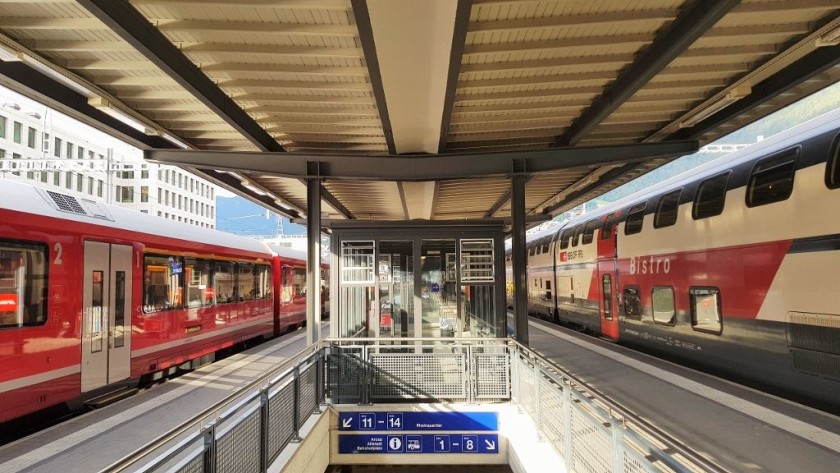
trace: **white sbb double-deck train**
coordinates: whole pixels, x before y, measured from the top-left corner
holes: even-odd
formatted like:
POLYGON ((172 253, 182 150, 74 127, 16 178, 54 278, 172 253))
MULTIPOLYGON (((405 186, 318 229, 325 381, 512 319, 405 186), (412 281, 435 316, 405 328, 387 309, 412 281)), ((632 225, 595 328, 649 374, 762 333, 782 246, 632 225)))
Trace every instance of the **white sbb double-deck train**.
POLYGON ((560 227, 528 238, 527 282, 529 312, 600 335, 619 342, 732 377, 835 413, 840 412, 840 210, 840 112, 832 112, 754 145, 570 221, 560 227))

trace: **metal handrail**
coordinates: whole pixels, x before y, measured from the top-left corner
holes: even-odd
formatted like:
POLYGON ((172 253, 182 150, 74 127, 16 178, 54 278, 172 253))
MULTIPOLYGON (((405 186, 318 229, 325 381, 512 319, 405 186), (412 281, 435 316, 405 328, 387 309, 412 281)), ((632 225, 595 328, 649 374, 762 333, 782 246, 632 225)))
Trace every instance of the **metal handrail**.
POLYGON ((556 374, 543 369, 543 373, 556 382, 568 385, 591 396, 609 408, 608 416, 612 419, 618 418, 613 413, 620 414, 621 418, 626 424, 628 420, 638 426, 642 433, 672 448, 677 452, 707 471, 717 473, 725 473, 729 471, 690 448, 686 444, 629 410, 625 408, 608 396, 579 378, 563 369, 539 354, 515 340, 511 340, 512 344, 522 353, 557 371, 560 376, 559 380, 556 374))
POLYGON ((144 457, 148 452, 159 448, 177 439, 188 432, 197 428, 209 417, 234 402, 246 397, 245 393, 253 389, 257 389, 257 394, 267 380, 278 381, 284 377, 303 361, 304 362, 324 348, 325 341, 323 340, 307 347, 294 357, 287 360, 276 368, 262 375, 239 390, 227 396, 194 416, 189 420, 170 430, 148 443, 136 449, 128 455, 103 469, 102 473, 115 473, 124 471, 144 457))

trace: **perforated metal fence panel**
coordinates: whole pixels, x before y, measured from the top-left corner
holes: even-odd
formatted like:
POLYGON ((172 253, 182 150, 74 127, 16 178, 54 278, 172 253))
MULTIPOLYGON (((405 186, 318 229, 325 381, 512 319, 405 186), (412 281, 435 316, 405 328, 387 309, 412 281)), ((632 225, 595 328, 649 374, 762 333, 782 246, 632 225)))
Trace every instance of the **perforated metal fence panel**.
POLYGON ((318 402, 316 396, 317 392, 317 388, 316 384, 318 380, 317 372, 318 364, 311 364, 300 375, 299 382, 300 390, 299 413, 298 417, 299 421, 298 428, 302 427, 308 418, 316 409, 318 402))
POLYGON ((294 435, 294 383, 290 383, 269 394, 268 457, 272 461, 288 443, 294 435))
POLYGON ((500 353, 498 354, 476 354, 474 357, 474 375, 476 391, 476 399, 487 400, 504 400, 510 398, 510 356, 506 353, 500 353))
POLYGON ((423 397, 451 400, 467 400, 466 371, 466 356, 460 353, 448 354, 404 353, 406 354, 370 354, 370 363, 378 369, 374 373, 379 373, 371 387, 371 400, 383 400, 407 398, 406 387, 413 387, 418 393, 414 398, 423 397))
POLYGON ((612 456, 611 435, 601 424, 581 410, 573 408, 571 425, 572 445, 572 456, 573 472, 588 472, 593 473, 608 472, 612 471, 612 456))
POLYGON ((229 430, 221 435, 217 441, 217 473, 258 473, 260 469, 261 441, 261 418, 259 408, 251 410, 229 430))

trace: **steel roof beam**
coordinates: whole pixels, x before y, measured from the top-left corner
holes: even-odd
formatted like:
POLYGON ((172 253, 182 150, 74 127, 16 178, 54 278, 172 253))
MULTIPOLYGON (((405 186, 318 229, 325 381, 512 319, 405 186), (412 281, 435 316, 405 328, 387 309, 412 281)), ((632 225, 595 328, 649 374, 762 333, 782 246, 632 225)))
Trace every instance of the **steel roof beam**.
POLYGON ((556 140, 556 146, 573 146, 582 140, 587 134, 646 84, 699 38, 710 29, 724 16, 740 3, 738 0, 727 0, 714 2, 697 2, 691 7, 680 12, 677 17, 636 60, 621 72, 613 84, 598 98, 594 102, 566 132, 556 140))
POLYGON ((505 175, 510 174, 513 160, 524 160, 528 173, 544 172, 577 167, 643 161, 655 158, 679 156, 696 152, 699 148, 697 141, 668 142, 596 147, 557 148, 529 151, 471 154, 426 155, 418 156, 373 156, 369 155, 349 156, 278 153, 274 154, 249 152, 146 150, 145 157, 153 161, 191 167, 236 170, 277 175, 296 178, 308 178, 306 162, 320 162, 321 177, 338 179, 423 181, 434 180, 446 180, 505 175))
POLYGON ((154 63, 179 84, 238 131, 262 151, 282 151, 282 147, 252 118, 229 97, 141 14, 128 2, 105 0, 79 0, 80 4, 144 56, 154 63))
POLYGON ((446 150, 447 142, 455 100, 457 86, 466 40, 472 4, 472 0, 458 0, 455 19, 446 88, 439 141, 438 153, 444 153, 446 150))

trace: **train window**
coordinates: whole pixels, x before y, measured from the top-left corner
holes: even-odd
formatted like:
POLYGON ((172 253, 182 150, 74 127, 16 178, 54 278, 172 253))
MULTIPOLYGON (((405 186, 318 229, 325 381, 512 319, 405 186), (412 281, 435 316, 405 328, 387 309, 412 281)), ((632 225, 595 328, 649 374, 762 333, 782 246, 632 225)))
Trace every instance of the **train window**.
POLYGON ((210 269, 210 261, 192 258, 185 258, 185 277, 187 285, 187 296, 186 303, 188 308, 195 308, 213 305, 213 288, 210 269))
POLYGON ((295 298, 306 298, 306 267, 295 267, 293 270, 293 277, 292 279, 294 295, 295 298))
POLYGON ((531 246, 529 249, 529 256, 534 256, 535 254, 536 247, 535 246, 531 246))
POLYGON ((223 303, 235 302, 234 290, 235 276, 233 263, 229 262, 215 262, 213 270, 213 289, 214 303, 218 304, 223 303))
POLYGON ((550 237, 546 237, 542 245, 541 253, 549 253, 550 237))
POLYGON ((674 325, 675 321, 675 308, 674 291, 672 287, 668 286, 655 286, 652 290, 652 309, 654 322, 669 325, 674 325))
POLYGON ((699 186, 695 198, 692 211, 692 215, 695 220, 707 218, 721 214, 724 207, 727 184, 730 174, 731 173, 727 172, 704 180, 699 186))
POLYGON ((145 313, 152 313, 166 310, 182 308, 182 302, 183 260, 179 257, 147 254, 144 258, 144 290, 143 309, 145 313))
POLYGON ((754 207, 787 200, 792 193, 795 170, 795 164, 799 151, 798 147, 758 162, 754 167, 748 182, 746 197, 746 206, 754 207))
POLYGON ((584 228, 582 242, 584 244, 588 244, 593 242, 594 232, 597 227, 599 222, 597 220, 593 220, 586 223, 584 228))
POLYGON ((44 325, 47 319, 47 292, 48 282, 47 245, 0 241, 0 329, 44 325))
POLYGON ((671 226, 675 224, 677 220, 679 203, 679 199, 681 195, 682 188, 664 195, 660 198, 654 218, 654 228, 661 228, 671 226))
MULTIPOLYGON (((271 267, 266 265, 257 265, 255 270, 256 284, 256 291, 257 289, 256 298, 259 299, 271 298, 272 276, 271 267)), ((320 279, 324 279, 323 271, 320 279)))
POLYGON ((692 287, 689 292, 690 296, 691 319, 693 330, 718 334, 722 333, 720 292, 717 288, 709 287, 692 287))
POLYGON ((624 286, 624 314, 626 318, 641 319, 641 309, 640 290, 638 286, 624 286))
POLYGON ((602 284, 603 308, 604 320, 613 320, 612 311, 612 290, 611 277, 608 273, 602 277, 602 284))
POLYGON ((256 292, 255 285, 255 269, 253 264, 247 263, 237 263, 236 266, 237 275, 235 296, 238 301, 254 300, 256 292))
POLYGON ((581 224, 582 225, 577 225, 574 230, 574 233, 571 244, 574 247, 578 246, 578 245, 580 241, 580 237, 583 232, 583 225, 581 224))
POLYGON ((561 236, 560 249, 567 249, 569 245, 570 241, 570 239, 573 233, 573 229, 567 229, 562 232, 561 236))
POLYGON ((826 169, 826 175, 825 179, 827 187, 831 189, 835 189, 840 188, 840 134, 838 134, 833 143, 829 153, 829 157, 826 169))
POLYGON ((609 214, 605 219, 601 231, 601 239, 604 240, 609 239, 612 235, 613 226, 615 217, 615 214, 609 214))
POLYGON ((625 235, 630 235, 639 233, 642 231, 643 225, 644 215, 646 207, 646 202, 641 204, 638 204, 630 208, 625 224, 624 231, 625 235))

